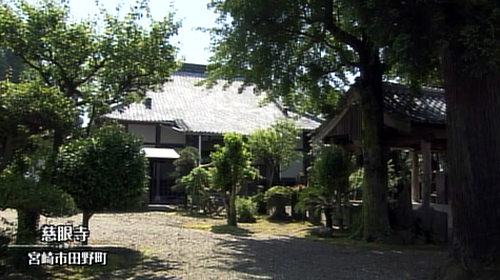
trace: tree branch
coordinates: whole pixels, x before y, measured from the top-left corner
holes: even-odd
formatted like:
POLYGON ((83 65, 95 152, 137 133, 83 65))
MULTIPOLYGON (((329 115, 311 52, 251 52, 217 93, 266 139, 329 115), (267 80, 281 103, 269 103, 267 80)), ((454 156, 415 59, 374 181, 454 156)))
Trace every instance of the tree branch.
POLYGON ((323 20, 325 27, 334 37, 343 42, 347 44, 351 47, 357 52, 360 52, 363 47, 363 42, 355 36, 341 29, 336 23, 336 21, 333 16, 333 1, 325 1, 325 16, 323 20))
POLYGON ((104 58, 86 77, 80 81, 75 82, 76 87, 77 86, 81 85, 85 83, 95 75, 100 69, 104 67, 105 63, 109 60, 108 58, 104 58))
POLYGON ((21 60, 32 68, 39 72, 43 79, 45 83, 49 86, 54 86, 54 85, 50 80, 50 75, 49 75, 43 71, 41 67, 35 65, 31 62, 23 55, 18 53, 18 55, 21 59, 21 60))

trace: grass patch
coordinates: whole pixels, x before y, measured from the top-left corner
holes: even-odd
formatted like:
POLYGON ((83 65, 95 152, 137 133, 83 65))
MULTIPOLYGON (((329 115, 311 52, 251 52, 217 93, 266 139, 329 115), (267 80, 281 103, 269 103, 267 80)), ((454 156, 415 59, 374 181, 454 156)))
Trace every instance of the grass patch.
POLYGON ((165 212, 165 215, 168 216, 174 216, 179 215, 177 211, 172 211, 174 212, 165 212))
POLYGON ((249 224, 240 224, 241 227, 252 231, 258 233, 274 235, 284 235, 296 237, 303 237, 307 234, 307 230, 313 226, 308 222, 282 222, 268 221, 266 216, 261 216, 257 218, 257 223, 249 224))
POLYGON ((238 227, 234 228, 220 223, 220 220, 210 219, 198 220, 193 223, 185 223, 180 226, 183 228, 201 230, 209 230, 215 233, 243 233, 245 230, 248 234, 253 233, 275 235, 284 235, 296 237, 304 237, 307 235, 307 231, 312 225, 307 222, 283 222, 281 223, 271 222, 267 220, 267 216, 258 216, 256 223, 238 223, 238 227))
POLYGON ((208 219, 218 220, 223 219, 223 217, 204 214, 200 212, 191 211, 187 210, 177 210, 177 211, 169 213, 166 214, 177 215, 187 217, 197 218, 208 219))
POLYGON ((371 242, 367 242, 359 240, 351 239, 348 234, 344 233, 339 234, 334 232, 333 238, 324 238, 315 236, 308 234, 304 236, 304 239, 316 242, 321 242, 329 244, 333 244, 337 246, 349 247, 353 247, 375 249, 389 249, 402 251, 409 250, 435 250, 440 251, 446 248, 443 246, 431 244, 417 244, 403 245, 387 244, 371 242))
POLYGON ((189 229, 202 230, 207 230, 205 231, 211 230, 212 225, 208 224, 184 224, 180 227, 183 228, 189 229))
POLYGON ((253 233, 249 230, 244 228, 231 226, 227 225, 214 225, 212 226, 211 227, 211 232, 219 234, 224 234, 243 235, 248 236, 252 234, 253 233))

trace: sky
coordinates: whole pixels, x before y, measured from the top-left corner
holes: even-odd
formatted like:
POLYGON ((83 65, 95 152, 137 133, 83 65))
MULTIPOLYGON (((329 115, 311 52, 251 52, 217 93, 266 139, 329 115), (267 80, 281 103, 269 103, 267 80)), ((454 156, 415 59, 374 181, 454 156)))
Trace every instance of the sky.
MULTIPOLYGON (((190 63, 207 64, 211 53, 208 50, 210 43, 210 35, 194 30, 198 27, 212 27, 216 26, 215 21, 217 16, 213 11, 207 9, 207 5, 211 0, 149 0, 149 6, 154 19, 160 20, 172 10, 171 5, 172 3, 176 21, 181 20, 182 25, 178 32, 178 35, 173 38, 172 43, 180 48, 179 53, 179 58, 185 57, 184 62, 190 63)), ((94 0, 70 0, 71 15, 77 19, 92 17, 99 12, 94 0)), ((123 11, 128 11, 130 6, 136 2, 135 0, 101 0, 99 4, 104 6, 111 14, 115 14, 115 8, 122 3, 123 11)))

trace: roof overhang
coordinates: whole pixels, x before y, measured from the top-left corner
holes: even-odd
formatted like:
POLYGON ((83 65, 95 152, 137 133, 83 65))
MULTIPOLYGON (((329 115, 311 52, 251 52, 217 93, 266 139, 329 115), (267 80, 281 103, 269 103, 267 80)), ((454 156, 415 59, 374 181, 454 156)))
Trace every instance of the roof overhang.
POLYGON ((351 106, 346 106, 341 113, 328 121, 325 122, 317 128, 307 135, 310 136, 312 142, 317 142, 323 140, 337 125, 347 113, 349 111, 350 107, 351 106))
POLYGON ((177 159, 180 157, 178 153, 173 149, 169 148, 142 148, 142 151, 144 151, 146 157, 149 158, 156 158, 173 159, 177 159))

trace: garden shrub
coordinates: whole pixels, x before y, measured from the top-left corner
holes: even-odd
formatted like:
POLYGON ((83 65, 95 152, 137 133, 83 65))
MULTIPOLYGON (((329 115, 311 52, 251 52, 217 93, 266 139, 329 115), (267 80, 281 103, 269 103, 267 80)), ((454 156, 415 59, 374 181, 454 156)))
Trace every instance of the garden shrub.
POLYGON ((255 214, 256 212, 256 203, 250 198, 237 197, 236 202, 236 208, 238 216, 238 222, 248 223, 252 223, 256 222, 255 214))
POLYGON ((268 209, 274 206, 274 211, 270 218, 270 219, 275 220, 287 220, 290 218, 286 212, 285 209, 286 204, 289 202, 293 191, 291 188, 283 186, 275 186, 267 190, 264 196, 266 203, 267 201, 268 209))
POLYGON ((275 186, 268 189, 265 193, 264 198, 267 202, 272 204, 275 198, 281 197, 290 198, 290 197, 292 193, 293 192, 291 188, 283 186, 275 186))

